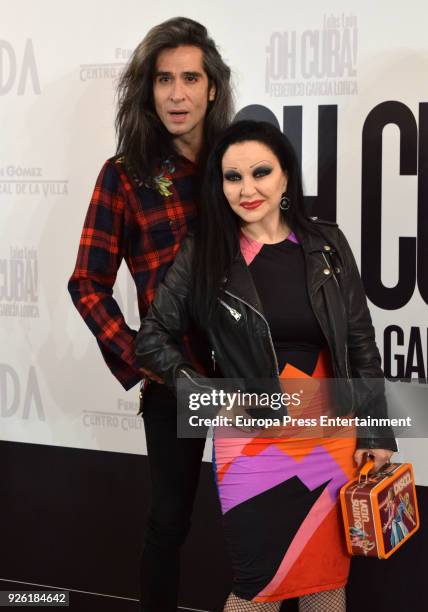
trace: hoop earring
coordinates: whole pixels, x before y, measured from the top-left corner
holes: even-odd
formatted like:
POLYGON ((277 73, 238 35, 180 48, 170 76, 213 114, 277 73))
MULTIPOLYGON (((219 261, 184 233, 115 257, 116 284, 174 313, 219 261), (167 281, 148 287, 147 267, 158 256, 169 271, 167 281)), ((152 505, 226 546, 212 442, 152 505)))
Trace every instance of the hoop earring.
POLYGON ((286 192, 284 192, 281 197, 279 206, 282 211, 284 212, 288 211, 291 205, 290 199, 286 196, 286 192))

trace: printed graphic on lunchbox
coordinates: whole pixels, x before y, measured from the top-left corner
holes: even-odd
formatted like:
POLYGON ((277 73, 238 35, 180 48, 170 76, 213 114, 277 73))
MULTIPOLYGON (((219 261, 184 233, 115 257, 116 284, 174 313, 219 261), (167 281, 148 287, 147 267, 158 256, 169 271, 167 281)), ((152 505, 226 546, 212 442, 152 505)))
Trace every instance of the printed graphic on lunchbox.
POLYGON ((371 540, 368 533, 361 529, 353 526, 349 527, 349 532, 351 540, 351 544, 353 548, 361 549, 361 550, 366 556, 375 546, 375 541, 371 540))
POLYGON ((389 552, 399 544, 413 529, 416 525, 416 516, 413 496, 412 481, 410 472, 406 472, 389 487, 379 494, 379 507, 382 525, 382 529, 385 553, 389 552))
POLYGON ((366 555, 375 547, 374 528, 373 522, 371 518, 371 513, 367 499, 359 496, 361 489, 361 485, 357 484, 351 494, 351 512, 352 520, 349 529, 349 533, 352 547, 358 549, 366 555))

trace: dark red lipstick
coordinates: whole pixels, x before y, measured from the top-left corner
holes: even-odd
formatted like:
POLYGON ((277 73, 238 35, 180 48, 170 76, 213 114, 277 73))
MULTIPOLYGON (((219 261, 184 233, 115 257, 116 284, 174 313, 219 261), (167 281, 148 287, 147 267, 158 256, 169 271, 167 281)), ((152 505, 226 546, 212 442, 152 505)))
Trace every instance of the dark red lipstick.
POLYGON ((241 204, 239 205, 248 210, 252 210, 257 208, 266 200, 261 199, 260 200, 248 201, 244 201, 240 203, 241 204))

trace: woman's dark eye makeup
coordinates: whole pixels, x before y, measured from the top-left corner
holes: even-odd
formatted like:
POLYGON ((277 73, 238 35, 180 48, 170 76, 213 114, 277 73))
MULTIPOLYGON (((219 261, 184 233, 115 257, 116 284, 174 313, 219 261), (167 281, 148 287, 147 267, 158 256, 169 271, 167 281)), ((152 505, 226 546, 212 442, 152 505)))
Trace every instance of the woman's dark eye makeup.
POLYGON ((234 171, 226 171, 224 174, 223 178, 226 180, 231 181, 237 181, 241 179, 241 178, 240 174, 234 171))
POLYGON ((272 172, 272 168, 269 166, 259 166, 253 170, 253 176, 257 178, 258 177, 266 176, 270 174, 272 172))
MULTIPOLYGON (((253 169, 252 174, 254 178, 260 178, 268 175, 272 172, 272 168, 269 166, 259 166, 253 169)), ((241 175, 235 171, 229 170, 224 173, 224 179, 230 181, 238 181, 241 179, 241 175)))

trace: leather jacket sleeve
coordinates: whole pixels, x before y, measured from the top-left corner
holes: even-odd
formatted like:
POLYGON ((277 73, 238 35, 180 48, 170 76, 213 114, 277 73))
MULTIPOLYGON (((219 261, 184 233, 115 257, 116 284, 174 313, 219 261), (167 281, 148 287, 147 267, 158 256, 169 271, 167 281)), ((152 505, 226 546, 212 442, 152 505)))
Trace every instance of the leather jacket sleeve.
POLYGON ((175 384, 177 376, 186 375, 197 378, 200 376, 186 359, 180 345, 181 341, 188 330, 191 322, 189 301, 191 288, 193 241, 192 237, 186 237, 171 267, 167 273, 162 283, 158 286, 155 297, 146 315, 141 324, 135 343, 135 353, 139 366, 148 369, 162 378, 167 385, 175 391, 175 384))
MULTIPOLYGON (((354 391, 356 403, 356 415, 362 417, 387 418, 387 408, 384 387, 384 376, 381 366, 381 358, 375 340, 375 333, 367 303, 365 292, 356 262, 351 249, 343 233, 339 229, 340 252, 342 256, 343 267, 342 274, 342 293, 347 313, 348 330, 347 335, 347 346, 351 377, 355 380, 354 391)), ((397 451, 397 445, 391 428, 370 426, 361 428, 358 434, 358 448, 381 448, 397 451)))

